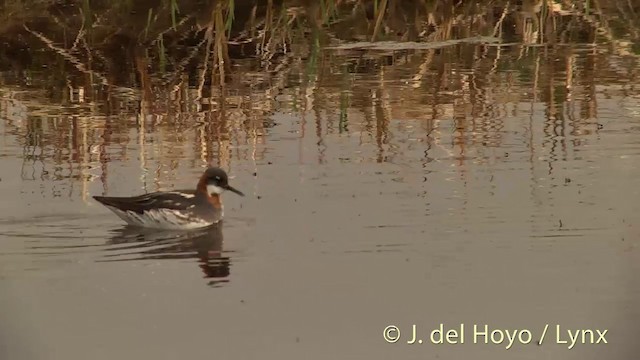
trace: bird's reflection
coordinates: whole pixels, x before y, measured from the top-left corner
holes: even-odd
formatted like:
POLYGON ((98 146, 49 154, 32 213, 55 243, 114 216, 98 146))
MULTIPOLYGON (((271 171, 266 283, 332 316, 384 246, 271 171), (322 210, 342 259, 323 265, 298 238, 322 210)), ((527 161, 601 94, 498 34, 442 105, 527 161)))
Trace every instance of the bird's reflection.
POLYGON ((128 226, 114 230, 114 234, 108 242, 109 245, 114 245, 108 248, 110 261, 121 261, 163 259, 183 259, 196 258, 205 278, 211 279, 208 285, 216 287, 221 286, 229 281, 230 269, 230 256, 223 256, 223 246, 222 221, 212 227, 188 231, 160 231, 128 226))

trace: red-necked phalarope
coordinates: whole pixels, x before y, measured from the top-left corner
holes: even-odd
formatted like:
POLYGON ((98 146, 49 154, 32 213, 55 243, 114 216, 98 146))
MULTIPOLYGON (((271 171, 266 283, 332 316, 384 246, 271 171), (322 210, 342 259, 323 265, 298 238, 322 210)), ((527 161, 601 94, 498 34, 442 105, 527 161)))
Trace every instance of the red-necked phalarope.
POLYGON ((135 226, 166 229, 192 229, 210 226, 219 222, 223 217, 223 207, 220 195, 227 189, 239 195, 244 196, 244 194, 228 184, 228 177, 224 170, 213 167, 206 170, 200 179, 195 190, 178 190, 167 192, 156 192, 133 197, 112 197, 94 196, 93 198, 104 205, 129 224, 135 226))

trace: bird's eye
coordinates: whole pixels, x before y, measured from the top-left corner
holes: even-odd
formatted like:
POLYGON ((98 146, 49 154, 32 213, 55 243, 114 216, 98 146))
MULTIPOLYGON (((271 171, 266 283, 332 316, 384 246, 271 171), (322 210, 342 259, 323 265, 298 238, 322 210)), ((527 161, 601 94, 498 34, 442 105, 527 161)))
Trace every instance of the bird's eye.
POLYGON ((215 178, 216 180, 220 180, 222 179, 218 176, 216 176, 215 178))

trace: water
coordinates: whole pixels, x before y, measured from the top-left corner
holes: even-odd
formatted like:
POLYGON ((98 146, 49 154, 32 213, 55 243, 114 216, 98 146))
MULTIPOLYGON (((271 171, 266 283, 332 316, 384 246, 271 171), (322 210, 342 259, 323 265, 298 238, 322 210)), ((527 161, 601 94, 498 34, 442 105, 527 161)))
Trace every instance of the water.
POLYGON ((101 70, 109 84, 80 70, 35 37, 29 39, 51 58, 49 67, 30 71, 4 61, 0 78, 0 352, 5 359, 174 359, 178 357, 348 359, 424 358, 627 359, 637 352, 639 235, 640 93, 636 87, 637 56, 603 41, 541 46, 515 41, 504 33, 502 46, 492 41, 450 41, 428 49, 351 49, 329 40, 309 55, 303 38, 293 42, 294 51, 270 60, 235 57, 222 91, 199 86, 198 65, 174 86, 163 86, 169 75, 139 68, 126 76, 101 70), (132 195, 152 191, 194 187, 199 175, 211 163, 229 170, 232 184, 248 196, 224 195, 226 219, 221 227, 197 232, 155 232, 126 227, 91 195, 132 195), (491 329, 530 330, 533 339, 530 344, 474 343, 473 324, 491 329), (569 351, 565 329, 607 330, 607 344, 578 344, 569 351), (465 344, 433 345, 428 334, 442 323, 445 329, 465 327, 465 344), (382 333, 387 325, 398 325, 402 337, 396 344, 385 343, 382 333), (408 345, 414 323, 424 343, 408 345), (536 345, 547 323, 550 327, 543 345, 536 345), (136 75, 153 83, 136 85, 136 75))

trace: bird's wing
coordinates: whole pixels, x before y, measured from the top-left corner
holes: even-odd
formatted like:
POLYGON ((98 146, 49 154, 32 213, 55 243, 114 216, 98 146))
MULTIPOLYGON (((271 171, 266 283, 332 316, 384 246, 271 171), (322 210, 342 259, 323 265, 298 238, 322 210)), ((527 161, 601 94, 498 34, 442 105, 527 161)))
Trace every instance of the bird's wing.
POLYGON ((133 211, 137 213, 143 213, 144 210, 155 208, 162 208, 176 210, 182 210, 186 209, 193 204, 193 200, 196 196, 195 191, 182 191, 162 192, 157 192, 131 197, 113 197, 93 196, 95 200, 107 206, 111 206, 126 211, 133 211))

